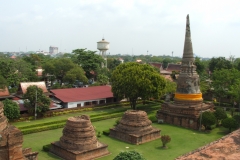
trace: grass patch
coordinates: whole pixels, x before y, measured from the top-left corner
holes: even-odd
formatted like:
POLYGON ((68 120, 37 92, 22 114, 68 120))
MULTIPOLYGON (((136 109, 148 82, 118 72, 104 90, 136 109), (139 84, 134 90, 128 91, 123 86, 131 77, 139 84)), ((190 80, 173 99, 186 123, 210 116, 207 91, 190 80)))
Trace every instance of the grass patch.
MULTIPOLYGON (((181 155, 197 148, 205 145, 223 136, 227 133, 227 129, 221 128, 216 128, 209 133, 200 132, 170 125, 164 124, 153 124, 154 127, 161 129, 161 133, 162 135, 166 134, 170 136, 172 140, 168 145, 167 143, 168 149, 162 149, 161 146, 162 144, 160 139, 154 141, 139 145, 132 145, 112 138, 107 136, 103 135, 98 140, 103 143, 108 144, 108 149, 111 153, 111 155, 103 157, 98 160, 112 160, 116 156, 122 151, 127 151, 134 150, 138 152, 144 156, 148 160, 158 160, 160 156, 163 160, 171 160, 181 155)), ((23 145, 26 149, 26 147, 31 147, 35 151, 39 151, 39 159, 55 160, 60 159, 50 153, 47 153, 41 150, 43 146, 49 144, 54 141, 58 141, 62 134, 62 128, 59 129, 51 130, 32 134, 24 135, 24 141, 23 145)), ((91 123, 96 127, 96 133, 108 130, 108 129, 113 127, 117 118, 105 120, 91 123)))

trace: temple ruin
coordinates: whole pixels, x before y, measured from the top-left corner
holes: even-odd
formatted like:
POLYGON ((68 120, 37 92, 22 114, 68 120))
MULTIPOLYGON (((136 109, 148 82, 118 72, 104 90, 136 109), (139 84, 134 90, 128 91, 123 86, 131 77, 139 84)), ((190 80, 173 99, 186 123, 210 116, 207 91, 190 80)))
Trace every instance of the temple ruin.
POLYGON ((152 127, 151 125, 152 123, 148 118, 147 114, 145 111, 135 110, 129 110, 125 112, 122 118, 119 122, 119 123, 115 128, 111 128, 110 131, 110 137, 111 137, 133 144, 140 144, 160 138, 160 130, 152 127))
POLYGON ((202 94, 200 90, 200 83, 199 76, 196 71, 196 67, 194 64, 195 58, 194 58, 192 45, 190 28, 189 15, 187 15, 186 22, 186 30, 184 48, 182 60, 181 69, 179 76, 177 80, 177 88, 174 99, 174 102, 167 102, 163 103, 161 109, 157 113, 157 117, 159 122, 164 122, 193 129, 197 129, 200 127, 199 118, 202 112, 209 110, 209 111, 213 111, 213 104, 209 103, 203 103, 202 94))
POLYGON ((23 137, 23 136, 20 130, 14 126, 10 125, 7 120, 6 116, 4 116, 3 108, 3 104, 4 103, 0 102, 0 160, 37 160, 37 158, 38 152, 33 152, 32 153, 31 148, 22 149, 23 137))
POLYGON ((68 118, 66 125, 63 130, 63 134, 59 141, 51 143, 50 153, 51 152, 60 157, 67 160, 78 160, 82 159, 86 160, 93 159, 103 156, 108 155, 109 151, 107 149, 108 145, 101 143, 97 140, 96 134, 93 126, 91 123, 89 116, 85 115, 81 115, 81 116, 72 117, 68 118))

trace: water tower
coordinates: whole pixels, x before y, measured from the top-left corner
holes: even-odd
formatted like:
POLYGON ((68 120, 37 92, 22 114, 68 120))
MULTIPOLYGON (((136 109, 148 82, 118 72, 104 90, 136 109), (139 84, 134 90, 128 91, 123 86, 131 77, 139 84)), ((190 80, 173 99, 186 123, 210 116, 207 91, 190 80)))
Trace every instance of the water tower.
MULTIPOLYGON (((105 59, 107 63, 106 51, 109 49, 109 42, 105 41, 104 37, 101 41, 97 42, 97 49, 100 50, 100 54, 104 59, 104 61, 105 59)), ((106 66, 107 68, 107 64, 106 62, 106 66)))

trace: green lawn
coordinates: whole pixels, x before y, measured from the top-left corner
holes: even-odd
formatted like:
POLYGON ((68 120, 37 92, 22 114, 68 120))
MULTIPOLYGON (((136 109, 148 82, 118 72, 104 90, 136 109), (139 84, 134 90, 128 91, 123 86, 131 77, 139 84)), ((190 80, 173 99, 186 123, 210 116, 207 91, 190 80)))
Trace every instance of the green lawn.
MULTIPOLYGON (((154 141, 139 145, 132 145, 103 135, 99 139, 99 141, 109 145, 108 149, 111 153, 110 155, 100 158, 100 160, 112 160, 119 152, 129 150, 135 150, 142 154, 146 159, 151 160, 159 160, 157 159, 171 160, 181 155, 197 148, 217 139, 221 137, 226 134, 227 129, 217 128, 211 131, 211 133, 205 133, 165 124, 153 124, 153 126, 158 128, 162 130, 161 135, 168 134, 173 140, 167 145, 169 149, 161 149, 161 142, 159 139, 154 141)), ((35 151, 39 151, 39 160, 55 160, 59 159, 50 153, 42 152, 42 146, 50 143, 51 142, 59 140, 62 134, 62 128, 59 129, 46 131, 32 134, 24 135, 24 145, 23 143, 24 148, 31 147, 35 151)), ((116 119, 108 119, 110 120, 105 120, 92 123, 96 127, 97 131, 102 131, 112 127, 116 119)))

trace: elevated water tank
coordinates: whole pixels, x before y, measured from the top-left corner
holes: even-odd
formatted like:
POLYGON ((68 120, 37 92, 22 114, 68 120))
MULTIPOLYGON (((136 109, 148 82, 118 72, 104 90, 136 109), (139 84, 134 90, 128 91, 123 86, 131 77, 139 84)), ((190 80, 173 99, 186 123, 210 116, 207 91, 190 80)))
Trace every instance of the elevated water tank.
POLYGON ((105 41, 105 39, 100 40, 102 41, 97 42, 97 49, 101 51, 105 51, 109 49, 109 42, 105 41))

